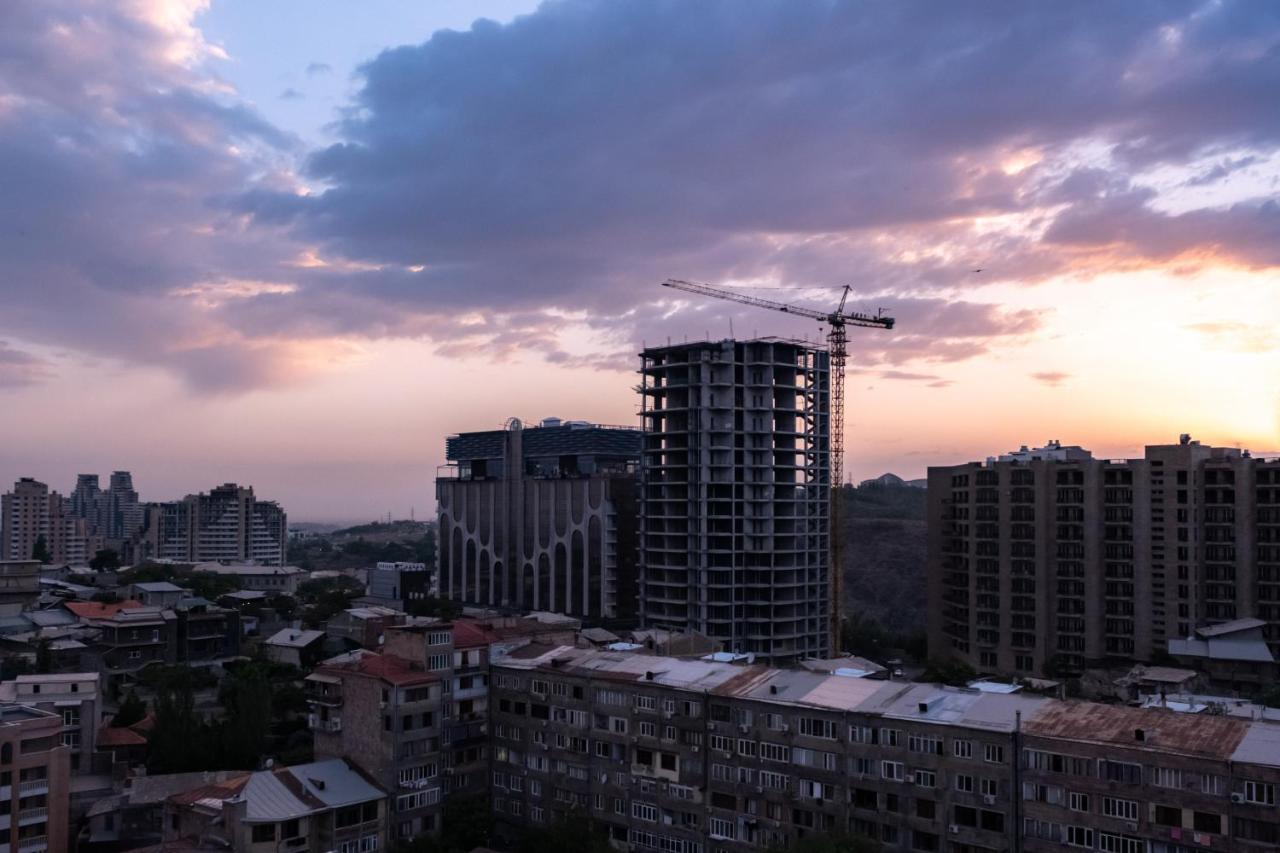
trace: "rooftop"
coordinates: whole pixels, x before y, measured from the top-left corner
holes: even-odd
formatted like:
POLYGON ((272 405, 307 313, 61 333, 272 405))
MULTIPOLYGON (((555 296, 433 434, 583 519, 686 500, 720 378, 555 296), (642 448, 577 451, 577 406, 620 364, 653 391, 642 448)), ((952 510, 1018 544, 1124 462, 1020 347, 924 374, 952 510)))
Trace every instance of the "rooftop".
POLYGON ((1251 724, 1246 721, 1227 717, 1179 713, 1167 709, 1133 708, 1080 701, 1044 700, 1047 704, 1037 715, 1024 720, 1024 733, 1031 735, 1142 749, 1148 748, 1225 760, 1230 759, 1245 737, 1251 724), (1137 732, 1142 732, 1142 741, 1137 740, 1137 732))
POLYGON ((67 602, 63 604, 64 608, 82 619, 110 618, 122 610, 127 609, 142 608, 142 604, 136 600, 128 599, 120 602, 67 602))
POLYGON ((295 648, 305 648, 313 643, 324 639, 326 635, 324 631, 316 630, 307 630, 286 628, 280 630, 265 641, 266 645, 295 648))
POLYGON ((398 686, 435 682, 438 677, 434 674, 411 662, 394 656, 371 652, 360 648, 352 652, 325 660, 317 670, 318 673, 348 674, 379 679, 398 686))
POLYGON ((180 593, 184 591, 182 588, 170 582, 163 581, 157 582, 143 582, 131 584, 133 587, 147 592, 166 593, 180 593))

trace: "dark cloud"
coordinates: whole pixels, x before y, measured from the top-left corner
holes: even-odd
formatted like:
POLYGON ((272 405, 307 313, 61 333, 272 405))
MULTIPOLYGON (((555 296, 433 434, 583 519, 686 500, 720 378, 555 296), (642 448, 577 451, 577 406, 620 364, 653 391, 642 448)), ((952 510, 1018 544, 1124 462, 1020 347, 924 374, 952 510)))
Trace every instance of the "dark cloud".
POLYGON ((312 62, 307 65, 305 71, 307 75, 312 76, 321 75, 330 73, 334 70, 330 64, 322 62, 312 62))
POLYGON ((53 373, 51 365, 47 362, 28 353, 12 348, 7 342, 0 340, 0 387, 10 387, 33 384, 52 377, 53 373))
MULTIPOLYGON (((569 324, 597 337, 605 366, 629 364, 639 343, 673 336, 772 333, 819 337, 816 325, 709 301, 674 300, 656 284, 671 275, 709 281, 770 280, 809 305, 835 304, 837 285, 852 282, 860 309, 885 308, 900 321, 894 330, 851 333, 851 358, 882 371, 928 374, 927 364, 971 359, 1036 334, 1044 317, 962 296, 975 285, 1214 259, 1256 267, 1280 266, 1280 207, 1266 197, 1229 208, 1165 214, 1134 174, 1153 167, 1200 170, 1186 181, 1211 184, 1255 163, 1280 145, 1280 4, 1179 0, 1058 4, 730 0, 561 0, 504 25, 488 22, 380 53, 362 68, 363 87, 337 129, 341 142, 303 157, 297 142, 217 87, 197 31, 110 0, 0 3, 0 305, 0 332, 125 359, 165 362, 195 387, 226 392, 303 374, 295 343, 386 337, 430 338, 445 355, 539 353, 553 363, 578 364, 559 334, 569 324), (298 164, 316 192, 303 195, 289 173, 298 164), (976 218, 1017 220, 1016 227, 974 228, 976 218)), ((308 76, 333 70, 313 61, 308 76)))
POLYGON ((300 91, 294 88, 290 87, 283 90, 279 96, 280 100, 301 100, 305 98, 305 95, 300 91))
POLYGON ((1060 385, 1071 377, 1071 374, 1059 371, 1042 371, 1033 373, 1031 375, 1033 379, 1044 384, 1055 387, 1060 385))

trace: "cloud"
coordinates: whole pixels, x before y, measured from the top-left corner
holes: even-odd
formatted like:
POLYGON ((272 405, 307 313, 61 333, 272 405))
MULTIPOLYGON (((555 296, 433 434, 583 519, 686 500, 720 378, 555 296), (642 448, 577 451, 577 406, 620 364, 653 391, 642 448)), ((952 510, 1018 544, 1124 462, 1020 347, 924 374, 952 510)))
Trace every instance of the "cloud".
POLYGON ((316 76, 330 73, 334 70, 330 64, 322 62, 311 62, 306 66, 305 73, 310 76, 316 76))
POLYGON ((1070 378, 1071 374, 1059 371, 1043 371, 1031 373, 1032 378, 1041 383, 1054 387, 1059 386, 1070 378))
POLYGON ((290 87, 283 90, 278 97, 282 100, 293 101, 305 99, 305 95, 301 92, 294 88, 290 87))
MULTIPOLYGON (((205 2, 121 4, 105 0, 0 4, 0 316, 0 333, 117 358, 167 365, 194 388, 225 392, 296 380, 359 340, 396 337, 432 340, 443 355, 534 353, 557 364, 626 365, 640 342, 684 334, 775 333, 818 337, 816 325, 713 301, 674 300, 656 284, 670 276, 788 288, 806 305, 836 304, 835 286, 853 281, 859 307, 884 308, 899 319, 894 331, 859 330, 849 336, 855 364, 928 375, 933 364, 969 360, 1034 338, 1046 317, 965 295, 978 286, 1164 265, 1175 270, 1226 262, 1260 269, 1280 266, 1280 206, 1264 193, 1230 207, 1164 212, 1147 174, 1161 170, 1215 181, 1280 148, 1280 5, 1210 0, 1058 4, 860 3, 831 0, 548 2, 505 25, 487 21, 378 54, 360 69, 361 88, 336 129, 340 142, 312 153, 237 98, 216 73, 220 54, 193 25, 205 2)), ((308 76, 332 72, 323 62, 310 63, 308 76)))
POLYGON ((1250 324, 1239 322, 1202 322, 1188 325, 1186 328, 1203 336, 1212 347, 1242 353, 1267 353, 1280 349, 1280 336, 1273 325, 1250 324))
POLYGON ((28 353, 12 348, 7 342, 0 340, 0 388, 22 386, 36 383, 52 377, 53 373, 51 364, 28 353))

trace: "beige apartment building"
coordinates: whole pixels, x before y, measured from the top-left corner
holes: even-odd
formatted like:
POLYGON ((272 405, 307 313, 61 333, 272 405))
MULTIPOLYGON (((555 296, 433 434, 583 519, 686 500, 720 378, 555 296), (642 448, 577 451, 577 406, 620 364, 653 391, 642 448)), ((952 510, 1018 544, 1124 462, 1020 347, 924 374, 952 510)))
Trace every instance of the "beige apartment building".
POLYGON ((45 484, 30 478, 20 478, 11 491, 0 497, 0 560, 28 560, 33 558, 37 544, 42 538, 49 555, 49 562, 59 564, 85 565, 100 541, 90 537, 86 522, 72 515, 64 498, 45 484))
POLYGON ((63 717, 59 714, 20 705, 0 705, 0 848, 23 853, 64 853, 68 850, 69 808, 69 783, 68 748, 62 745, 63 717))
POLYGON ((1259 619, 1268 648, 1242 661, 1234 676, 1245 683, 1267 677, 1280 653, 1280 460, 1257 459, 1237 449, 1208 447, 1183 435, 1177 444, 1147 446, 1143 459, 1096 459, 1085 449, 1054 442, 979 462, 929 469, 928 626, 930 655, 961 659, 981 671, 1034 675, 1075 673, 1096 665, 1152 660, 1207 626, 1223 625, 1246 630, 1259 619))

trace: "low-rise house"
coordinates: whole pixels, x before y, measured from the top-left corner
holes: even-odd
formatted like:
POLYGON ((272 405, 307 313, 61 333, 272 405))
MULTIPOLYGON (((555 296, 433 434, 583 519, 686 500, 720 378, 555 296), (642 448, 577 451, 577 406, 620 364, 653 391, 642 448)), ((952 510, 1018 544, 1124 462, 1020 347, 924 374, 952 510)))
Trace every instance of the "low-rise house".
POLYGON ((326 625, 326 631, 329 636, 345 641, 357 647, 374 650, 381 646, 387 626, 403 623, 407 617, 404 612, 387 607, 377 606, 366 606, 347 609, 329 619, 326 625))
POLYGON ((201 597, 183 597, 172 607, 177 618, 177 636, 176 661, 193 666, 219 664, 240 654, 241 632, 239 623, 241 615, 235 609, 219 607, 201 597))
POLYGON ((78 850, 86 852, 131 850, 159 844, 164 836, 164 812, 168 798, 177 794, 243 777, 245 771, 205 771, 188 773, 131 776, 124 780, 124 787, 120 792, 99 799, 87 809, 86 824, 78 839, 78 850))
POLYGON ((387 795, 353 764, 339 758, 251 773, 170 796, 166 804, 165 844, 185 841, 211 843, 235 853, 257 853, 261 851, 369 851, 383 850, 387 842, 387 795))
POLYGON ((262 647, 267 659, 277 663, 291 665, 300 669, 311 669, 320 658, 326 635, 324 631, 284 628, 263 642, 262 647))
POLYGON ((125 597, 136 600, 145 606, 164 608, 171 608, 181 600, 189 595, 188 591, 170 582, 164 581, 142 582, 130 584, 124 591, 125 597))
POLYGON ((207 562, 193 565, 193 572, 207 572, 234 579, 242 589, 263 591, 272 594, 280 594, 295 595, 299 584, 308 577, 304 570, 294 566, 272 566, 249 564, 226 564, 207 562))

